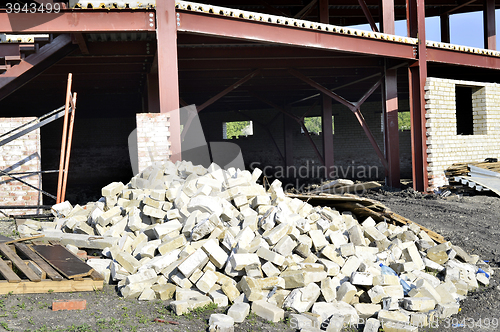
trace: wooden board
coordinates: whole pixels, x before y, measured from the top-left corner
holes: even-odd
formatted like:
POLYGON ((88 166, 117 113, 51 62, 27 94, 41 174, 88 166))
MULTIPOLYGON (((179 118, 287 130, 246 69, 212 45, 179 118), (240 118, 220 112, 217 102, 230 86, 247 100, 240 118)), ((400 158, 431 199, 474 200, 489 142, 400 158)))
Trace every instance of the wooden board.
POLYGON ((13 239, 2 235, 0 235, 0 243, 5 243, 11 241, 13 241, 13 239))
POLYGON ((7 264, 6 262, 1 259, 0 260, 0 274, 10 283, 16 283, 21 282, 21 280, 12 270, 7 264))
POLYGON ((28 237, 16 239, 10 239, 10 240, 5 242, 5 244, 11 244, 15 243, 20 242, 31 240, 41 238, 45 236, 44 234, 38 234, 36 235, 35 235, 28 237))
POLYGON ((58 281, 63 280, 63 277, 50 265, 44 260, 35 252, 29 247, 25 244, 19 243, 14 244, 18 252, 19 252, 26 256, 31 260, 35 262, 41 269, 45 271, 48 277, 52 280, 58 281))
POLYGON ((89 278, 86 278, 81 281, 68 280, 54 281, 48 279, 37 282, 24 281, 17 283, 10 283, 6 281, 0 281, 0 294, 27 294, 40 293, 63 292, 93 291, 98 290, 102 290, 104 282, 102 281, 95 281, 89 278))
POLYGON ((24 261, 13 251, 9 248, 7 244, 3 243, 0 243, 0 252, 6 257, 10 260, 12 261, 13 265, 17 267, 27 278, 34 282, 38 282, 41 280, 39 276, 32 270, 28 267, 24 261))
POLYGON ((69 279, 89 276, 94 269, 88 265, 64 247, 60 245, 37 245, 32 247, 32 249, 64 276, 69 279))

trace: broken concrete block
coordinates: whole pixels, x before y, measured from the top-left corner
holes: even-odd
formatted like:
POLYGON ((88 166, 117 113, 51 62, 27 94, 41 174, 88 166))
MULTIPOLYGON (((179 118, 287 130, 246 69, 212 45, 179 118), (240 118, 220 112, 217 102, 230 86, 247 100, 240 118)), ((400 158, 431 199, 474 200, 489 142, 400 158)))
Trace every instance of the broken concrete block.
POLYGON ((336 287, 337 286, 333 283, 332 278, 327 278, 322 281, 321 282, 321 293, 326 302, 331 302, 335 301, 337 297, 336 287))
POLYGON ((371 317, 373 317, 382 309, 381 305, 377 304, 369 303, 357 303, 353 305, 361 319, 366 320, 371 317))
POLYGON ((243 276, 238 284, 238 287, 243 291, 248 300, 252 302, 253 301, 260 300, 264 298, 264 293, 263 295, 262 289, 256 279, 246 276, 243 276))
POLYGON ((159 285, 161 284, 156 284, 151 287, 152 289, 155 293, 157 298, 163 301, 167 300, 172 299, 174 294, 176 290, 176 286, 172 284, 168 283, 167 284, 159 285))
POLYGON ((354 297, 357 291, 356 287, 354 286, 349 282, 344 282, 339 288, 337 291, 337 301, 344 301, 342 302, 350 303, 354 297))
POLYGON ((324 235, 322 231, 318 230, 312 230, 308 232, 310 237, 312 240, 314 248, 315 246, 316 251, 319 251, 329 244, 324 235))
POLYGON ((316 301, 321 293, 320 288, 314 283, 310 283, 307 287, 294 289, 286 298, 283 304, 283 308, 289 308, 294 310, 300 313, 308 311, 316 301))
POLYGON ((192 254, 183 262, 178 266, 179 271, 186 277, 188 277, 193 273, 195 269, 200 268, 201 268, 208 262, 209 258, 207 254, 201 248, 197 250, 192 254))
POLYGON ((227 282, 223 284, 221 288, 225 295, 228 297, 229 301, 234 302, 234 301, 240 294, 240 293, 236 287, 232 282, 227 282))
POLYGON ((115 259, 125 270, 131 274, 135 273, 140 266, 140 264, 138 260, 134 258, 131 254, 123 251, 119 252, 115 259))
POLYGON ((209 319, 209 331, 212 332, 233 332, 234 330, 234 319, 230 316, 223 314, 211 314, 210 318, 209 319))
POLYGON ((268 231, 263 234, 263 238, 267 241, 269 245, 274 245, 286 235, 287 235, 290 230, 290 225, 283 223, 268 231))
POLYGON ((281 272, 281 271, 270 262, 267 262, 261 266, 261 268, 265 275, 268 277, 278 276, 281 272))
POLYGON ((218 277, 215 273, 211 271, 206 271, 203 275, 196 283, 196 287, 202 292, 204 293, 208 293, 212 287, 217 283, 218 277))
POLYGON ((259 256, 256 254, 233 254, 229 259, 231 262, 233 268, 237 271, 243 270, 246 265, 255 264, 261 265, 260 264, 259 256))
POLYGON ((359 225, 355 225, 348 229, 349 236, 351 243, 355 245, 356 246, 366 246, 365 237, 364 239, 363 232, 360 226, 359 225))
POLYGON ((241 302, 233 304, 229 309, 228 308, 227 315, 232 317, 236 323, 242 323, 248 315, 250 311, 250 304, 242 302, 241 302))
POLYGON ((224 307, 228 305, 228 297, 221 291, 223 290, 214 290, 216 291, 211 291, 209 294, 209 296, 213 302, 214 303, 218 305, 218 307, 224 307))
POLYGON ((286 270, 280 274, 280 278, 281 276, 285 281, 285 289, 292 289, 306 286, 305 281, 305 272, 302 270, 286 270))
POLYGON ((257 250, 256 255, 261 258, 276 265, 280 266, 284 265, 285 257, 278 253, 271 251, 268 249, 262 247, 257 250))
POLYGON ((252 303, 252 312, 258 316, 266 320, 273 322, 278 322, 284 318, 284 310, 279 308, 278 307, 263 300, 259 300, 252 303))
POLYGON ((445 242, 445 243, 432 247, 427 250, 427 258, 441 265, 445 263, 448 259, 448 256, 447 251, 452 248, 450 242, 445 242))
POLYGON ((411 243, 408 247, 403 250, 403 253, 408 263, 409 262, 413 262, 416 266, 418 270, 422 270, 426 267, 420 255, 417 248, 414 243, 411 243))
POLYGON ((374 284, 373 282, 373 278, 374 278, 372 274, 367 272, 353 272, 351 276, 351 283, 354 285, 370 286, 374 284))
POLYGON ((202 248, 209 257, 210 260, 217 268, 222 269, 226 263, 228 256, 226 252, 219 246, 219 241, 215 239, 212 239, 206 242, 205 242, 202 248))
POLYGON ((418 327, 407 324, 409 323, 396 322, 389 321, 382 323, 383 330, 389 332, 416 332, 418 331, 418 327))
POLYGON ((435 301, 433 299, 426 297, 407 297, 403 299, 403 305, 404 309, 412 311, 426 312, 434 309, 435 305, 435 301))
POLYGON ((363 332, 378 332, 380 327, 380 322, 378 319, 372 318, 368 318, 370 319, 367 319, 364 327, 363 332))
POLYGON ((162 243, 157 247, 158 251, 161 255, 164 255, 169 253, 173 251, 186 245, 187 241, 184 235, 180 235, 175 237, 174 237, 165 241, 162 243))
POLYGON ((405 323, 409 323, 409 319, 410 319, 409 315, 406 314, 400 311, 395 310, 397 311, 380 310, 378 313, 378 318, 382 323, 382 325, 385 330, 384 323, 388 322, 405 323))
POLYGON ((138 299, 140 301, 150 301, 156 299, 156 293, 150 288, 145 288, 142 292, 138 299))
POLYGON ((381 302, 383 298, 387 297, 387 295, 385 292, 383 287, 377 285, 368 290, 368 294, 372 302, 376 304, 381 302))
POLYGON ((344 264, 341 269, 341 273, 344 275, 350 276, 351 274, 357 270, 361 263, 361 261, 355 256, 350 256, 344 264))
POLYGON ((388 286, 395 285, 399 285, 400 283, 399 278, 398 276, 382 274, 383 275, 378 275, 373 277, 373 285, 388 286))
POLYGON ((102 188, 101 192, 102 196, 106 197, 107 196, 117 196, 125 187, 123 183, 119 182, 113 182, 102 188))
POLYGON ((450 317, 452 315, 458 314, 459 310, 459 304, 457 303, 450 303, 442 304, 438 303, 436 307, 436 313, 437 317, 442 319, 450 317))

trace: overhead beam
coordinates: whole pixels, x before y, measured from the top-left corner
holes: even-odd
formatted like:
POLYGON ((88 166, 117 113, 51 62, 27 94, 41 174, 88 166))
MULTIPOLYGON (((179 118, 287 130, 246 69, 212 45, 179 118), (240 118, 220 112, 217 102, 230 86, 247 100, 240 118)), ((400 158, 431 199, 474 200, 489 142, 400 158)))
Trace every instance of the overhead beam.
POLYGON ((378 27, 377 27, 372 15, 369 10, 364 0, 358 0, 359 5, 360 5, 363 12, 372 30, 372 31, 376 32, 380 32, 379 31, 378 27))
POLYGON ((180 24, 178 31, 214 36, 239 39, 249 41, 263 42, 314 49, 321 49, 360 54, 379 55, 393 58, 414 59, 413 45, 341 34, 326 32, 319 32, 315 30, 284 26, 247 20, 224 17, 207 14, 178 11, 180 15, 180 24))
POLYGON ((57 37, 51 42, 43 46, 35 53, 22 60, 19 64, 9 68, 7 71, 0 75, 0 101, 24 85, 65 56, 72 52, 77 46, 72 44, 70 35, 64 34, 57 37))
POLYGON ((0 11, 0 30, 3 33, 64 33, 77 32, 81 33, 98 32, 128 32, 155 31, 155 18, 156 14, 154 10, 147 11, 62 11, 59 13, 14 13, 9 14, 4 11, 0 11))
POLYGON ((451 50, 427 47, 426 49, 427 53, 427 58, 428 62, 443 63, 463 66, 484 68, 489 69, 500 70, 500 57, 496 57, 490 56, 471 53, 460 52, 451 50))
POLYGON ((477 1, 478 0, 468 0, 446 11, 444 14, 450 14, 452 13, 477 1))
POLYGON ((82 33, 73 33, 72 36, 73 42, 78 45, 82 54, 87 55, 89 54, 89 50, 85 38, 82 33))

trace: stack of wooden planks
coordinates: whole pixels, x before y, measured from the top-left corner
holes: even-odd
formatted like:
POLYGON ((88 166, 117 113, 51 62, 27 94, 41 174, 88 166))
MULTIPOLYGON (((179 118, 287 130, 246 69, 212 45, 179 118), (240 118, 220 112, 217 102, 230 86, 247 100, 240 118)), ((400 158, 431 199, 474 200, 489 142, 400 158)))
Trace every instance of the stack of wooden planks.
POLYGON ((28 245, 2 236, 0 240, 0 276, 0 294, 15 294, 38 293, 83 291, 91 291, 103 289, 104 278, 63 246, 59 245, 28 245))
POLYGON ((405 225, 414 224, 420 227, 420 229, 424 231, 434 240, 439 243, 444 243, 446 241, 443 236, 428 229, 412 221, 393 212, 381 203, 377 201, 349 194, 339 195, 324 194, 314 195, 300 195, 288 194, 287 196, 300 199, 306 201, 314 206, 316 205, 333 207, 339 211, 350 211, 356 215, 356 216, 365 218, 370 217, 377 222, 385 221, 397 225, 405 225))

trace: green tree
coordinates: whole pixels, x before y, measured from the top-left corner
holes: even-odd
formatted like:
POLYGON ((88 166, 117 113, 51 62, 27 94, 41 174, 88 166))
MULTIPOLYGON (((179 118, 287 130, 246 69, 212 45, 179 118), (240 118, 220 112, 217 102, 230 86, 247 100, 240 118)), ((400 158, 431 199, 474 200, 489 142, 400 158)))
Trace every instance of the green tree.
POLYGON ((410 130, 411 128, 411 121, 410 112, 406 111, 408 112, 398 112, 398 126, 399 130, 410 130))
POLYGON ((233 122, 226 122, 226 133, 227 139, 230 139, 234 137, 238 137, 243 135, 243 129, 249 125, 250 125, 250 121, 237 121, 233 122))
MULTIPOLYGON (((308 132, 318 134, 322 132, 322 124, 321 117, 317 116, 319 117, 305 117, 304 120, 305 127, 307 128, 308 132)), ((334 125, 333 116, 332 119, 332 134, 334 131, 334 125)))

